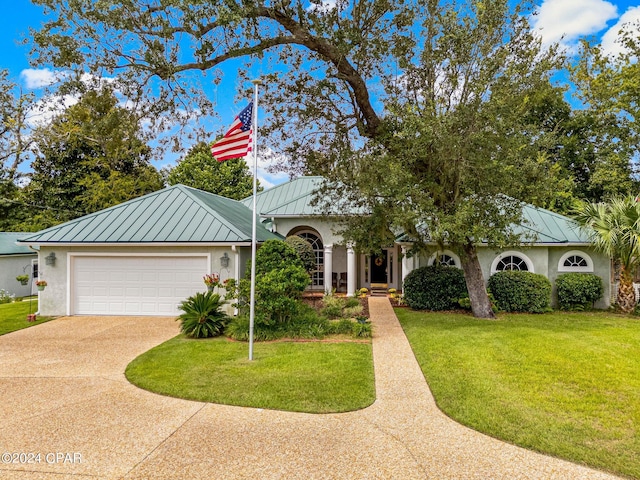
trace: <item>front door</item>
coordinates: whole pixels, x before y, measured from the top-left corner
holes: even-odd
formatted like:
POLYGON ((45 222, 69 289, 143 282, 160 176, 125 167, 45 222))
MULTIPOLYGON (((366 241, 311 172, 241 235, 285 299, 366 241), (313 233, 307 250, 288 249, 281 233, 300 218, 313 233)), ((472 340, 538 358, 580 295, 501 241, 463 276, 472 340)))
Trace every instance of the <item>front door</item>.
POLYGON ((387 257, 385 251, 383 253, 371 256, 371 284, 388 284, 387 269, 387 257))

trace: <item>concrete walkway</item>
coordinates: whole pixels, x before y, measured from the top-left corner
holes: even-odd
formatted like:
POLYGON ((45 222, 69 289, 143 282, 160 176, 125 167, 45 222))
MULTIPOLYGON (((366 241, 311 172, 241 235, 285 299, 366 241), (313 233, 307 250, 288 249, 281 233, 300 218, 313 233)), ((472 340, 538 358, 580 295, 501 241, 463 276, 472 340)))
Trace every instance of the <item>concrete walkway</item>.
POLYGON ((208 404, 169 398, 145 392, 127 383, 122 371, 134 357, 179 332, 174 319, 98 317, 92 318, 69 317, 0 337, 0 432, 0 479, 310 479, 610 479, 616 477, 500 442, 454 423, 438 410, 402 330, 386 298, 370 298, 370 310, 375 331, 373 343, 377 399, 371 407, 357 412, 323 415, 291 413, 208 404), (24 456, 21 460, 10 454, 40 454, 39 458, 24 456))

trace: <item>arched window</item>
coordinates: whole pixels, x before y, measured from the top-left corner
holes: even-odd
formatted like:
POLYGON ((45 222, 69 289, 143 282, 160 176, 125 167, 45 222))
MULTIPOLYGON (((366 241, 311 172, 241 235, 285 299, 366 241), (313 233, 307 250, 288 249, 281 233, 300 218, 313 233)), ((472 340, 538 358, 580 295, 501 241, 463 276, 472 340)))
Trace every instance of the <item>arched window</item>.
POLYGON ((313 248, 316 260, 316 268, 312 273, 312 288, 316 287, 320 288, 324 286, 324 247, 321 238, 315 233, 308 231, 297 232, 296 235, 306 240, 313 248))
POLYGON ((492 264, 491 271, 492 274, 499 271, 515 270, 520 271, 528 271, 533 272, 533 264, 527 256, 520 252, 505 252, 495 258, 492 264))
POLYGON ((593 262, 589 255, 581 251, 570 251, 564 254, 560 259, 558 263, 558 272, 594 272, 593 262))
POLYGON ((451 266, 455 267, 457 266, 454 258, 449 255, 445 254, 443 254, 438 257, 437 262, 442 266, 451 266))
POLYGON ((432 265, 437 264, 444 266, 450 266, 458 268, 461 268, 460 258, 454 253, 448 250, 444 250, 436 253, 431 256, 428 261, 428 265, 432 265))

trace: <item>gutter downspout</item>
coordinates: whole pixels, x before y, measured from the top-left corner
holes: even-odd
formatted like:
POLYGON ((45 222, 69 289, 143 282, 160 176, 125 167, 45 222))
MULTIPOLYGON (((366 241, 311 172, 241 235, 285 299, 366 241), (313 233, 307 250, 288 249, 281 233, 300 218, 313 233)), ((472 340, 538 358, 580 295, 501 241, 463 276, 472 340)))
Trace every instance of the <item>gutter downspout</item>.
MULTIPOLYGON (((38 266, 40 265, 40 251, 35 249, 35 248, 30 245, 27 245, 29 249, 37 253, 38 257, 38 266)), ((38 292, 38 309, 34 314, 35 316, 40 315, 39 306, 40 308, 40 301, 39 296, 40 294, 38 292)), ((32 278, 32 281, 30 287, 30 294, 32 295, 33 282, 36 280, 32 278)), ((38 273, 40 271, 38 267, 38 273)))

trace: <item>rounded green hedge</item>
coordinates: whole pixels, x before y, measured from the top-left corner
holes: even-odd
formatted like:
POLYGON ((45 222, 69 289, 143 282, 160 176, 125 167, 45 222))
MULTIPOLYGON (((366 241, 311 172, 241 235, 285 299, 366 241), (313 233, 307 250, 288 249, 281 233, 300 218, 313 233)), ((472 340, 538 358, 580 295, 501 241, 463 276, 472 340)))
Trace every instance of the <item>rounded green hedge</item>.
POLYGON ((500 310, 510 312, 517 312, 540 313, 551 311, 551 282, 543 275, 525 271, 502 271, 496 273, 489 278, 488 284, 488 288, 493 295, 500 310))
POLYGON ((405 301, 408 306, 417 310, 445 310, 459 308, 458 299, 468 296, 465 279, 462 270, 454 267, 435 265, 415 269, 406 276, 404 283, 403 292, 405 301))
POLYGON ((556 284, 558 303, 559 308, 565 310, 583 310, 593 308, 594 303, 602 297, 604 289, 601 278, 595 274, 589 273, 566 273, 558 276, 556 280, 556 284))

